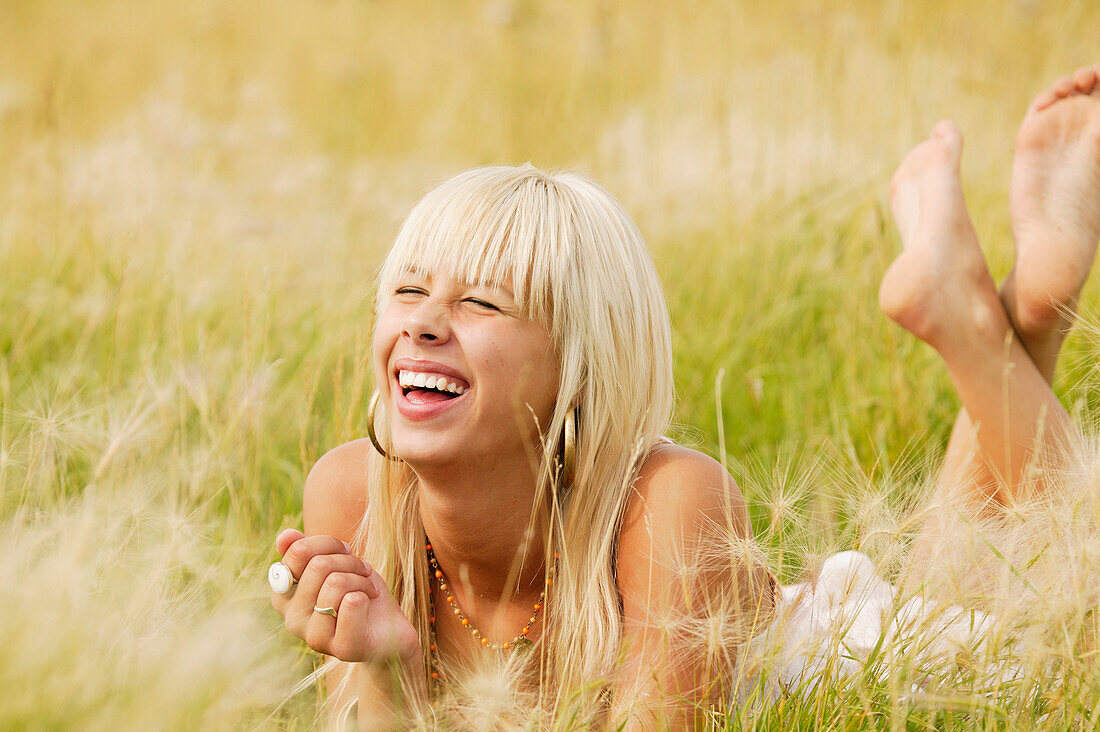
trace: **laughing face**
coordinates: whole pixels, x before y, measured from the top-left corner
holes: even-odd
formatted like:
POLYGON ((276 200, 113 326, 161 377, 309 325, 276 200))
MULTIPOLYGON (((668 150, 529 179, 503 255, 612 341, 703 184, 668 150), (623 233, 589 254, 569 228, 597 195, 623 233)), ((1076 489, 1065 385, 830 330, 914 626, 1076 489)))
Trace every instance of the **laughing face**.
POLYGON ((393 452, 414 467, 445 464, 494 456, 511 449, 522 455, 539 441, 537 425, 548 425, 558 389, 559 365, 546 328, 527 319, 519 312, 511 292, 502 287, 468 285, 447 276, 408 273, 385 295, 374 338, 376 379, 390 417, 393 452))

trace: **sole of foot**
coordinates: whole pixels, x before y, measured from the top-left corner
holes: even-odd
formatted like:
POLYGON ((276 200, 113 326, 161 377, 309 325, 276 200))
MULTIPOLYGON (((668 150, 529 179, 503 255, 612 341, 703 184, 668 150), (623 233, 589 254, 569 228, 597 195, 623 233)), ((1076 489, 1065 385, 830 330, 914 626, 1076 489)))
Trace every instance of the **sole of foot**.
POLYGON ((1036 98, 1028 110, 1017 136, 1010 191, 1010 213, 1016 245, 1016 264, 1004 289, 1007 309, 1013 313, 1014 326, 1023 338, 1042 339, 1066 331, 1071 324, 1078 297, 1093 263, 1100 231, 1100 66, 1080 68, 1071 76, 1063 77, 1036 98))
POLYGON ((936 125, 928 138, 910 151, 897 170, 891 183, 891 204, 903 244, 903 251, 886 272, 879 290, 880 306, 886 315, 918 337, 941 351, 974 335, 974 328, 983 328, 1000 307, 994 286, 965 205, 959 171, 962 149, 962 136, 955 124, 946 120, 936 125))

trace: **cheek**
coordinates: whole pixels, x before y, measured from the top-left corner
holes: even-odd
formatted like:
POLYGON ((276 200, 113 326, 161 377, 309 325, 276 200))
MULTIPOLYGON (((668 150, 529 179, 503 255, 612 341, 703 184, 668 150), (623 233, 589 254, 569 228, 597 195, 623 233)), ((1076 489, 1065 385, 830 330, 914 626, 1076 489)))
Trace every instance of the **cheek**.
POLYGON ((511 374, 518 385, 522 381, 523 401, 531 407, 538 415, 541 423, 545 424, 554 408, 559 390, 560 367, 543 339, 532 339, 524 348, 519 350, 523 355, 511 364, 511 374))
POLYGON ((395 330, 392 316, 388 319, 384 311, 376 322, 375 328, 372 339, 372 346, 373 366, 376 388, 387 389, 389 380, 389 361, 393 347, 396 342, 399 331, 395 330))
POLYGON ((477 369, 484 388, 495 393, 493 402, 499 410, 511 412, 519 404, 526 404, 538 410, 542 409, 547 398, 545 394, 548 377, 544 373, 543 359, 534 353, 523 340, 499 335, 484 338, 476 347, 466 349, 468 354, 476 350, 479 356, 477 369))
POLYGON ((538 405, 543 413, 544 422, 548 420, 556 403, 559 389, 560 371, 558 364, 554 361, 548 358, 539 368, 539 391, 542 403, 538 405))

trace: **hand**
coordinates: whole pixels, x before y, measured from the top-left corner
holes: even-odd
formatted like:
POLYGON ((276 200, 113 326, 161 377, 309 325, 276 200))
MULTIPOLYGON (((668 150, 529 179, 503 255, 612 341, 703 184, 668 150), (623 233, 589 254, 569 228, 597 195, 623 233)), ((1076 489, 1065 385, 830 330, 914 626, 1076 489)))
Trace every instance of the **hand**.
POLYGON ((276 549, 283 557, 282 561, 299 581, 290 595, 282 595, 272 592, 272 606, 284 616, 287 630, 318 652, 349 662, 384 663, 395 659, 408 663, 420 658, 420 644, 416 631, 405 616, 382 580, 367 563, 351 554, 348 545, 333 537, 320 535, 308 536, 290 528, 280 533, 276 540, 276 549), (335 608, 337 617, 315 612, 314 606, 335 608))

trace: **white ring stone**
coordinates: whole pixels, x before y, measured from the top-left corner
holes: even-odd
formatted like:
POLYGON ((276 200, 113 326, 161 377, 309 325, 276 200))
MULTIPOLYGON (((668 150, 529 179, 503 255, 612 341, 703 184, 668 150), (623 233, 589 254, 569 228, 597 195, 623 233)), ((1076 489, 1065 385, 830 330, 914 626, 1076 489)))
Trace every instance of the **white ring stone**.
POLYGON ((296 581, 287 566, 281 562, 275 562, 269 567, 268 576, 269 585, 274 592, 281 595, 289 595, 296 581))

